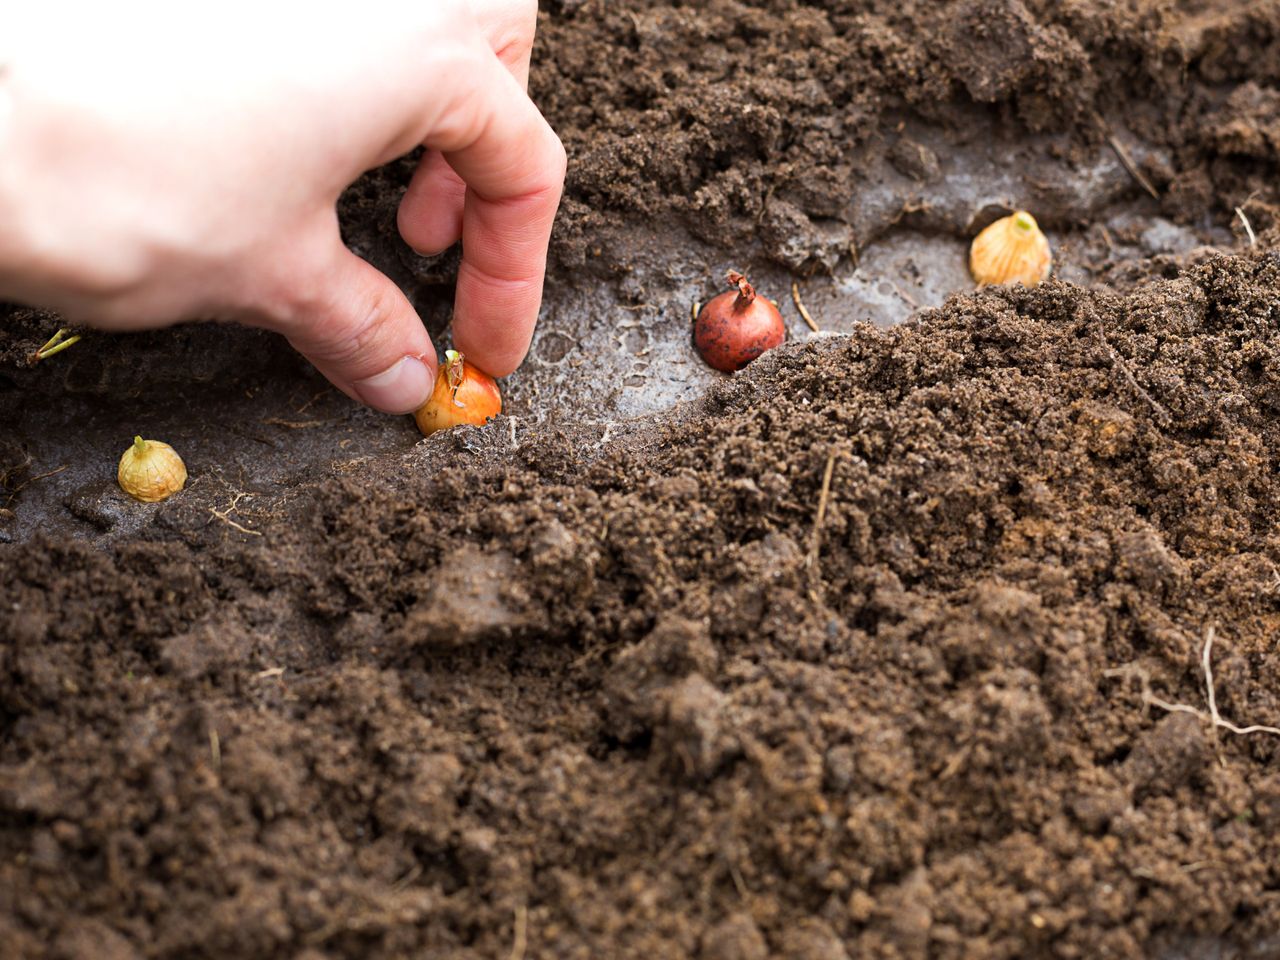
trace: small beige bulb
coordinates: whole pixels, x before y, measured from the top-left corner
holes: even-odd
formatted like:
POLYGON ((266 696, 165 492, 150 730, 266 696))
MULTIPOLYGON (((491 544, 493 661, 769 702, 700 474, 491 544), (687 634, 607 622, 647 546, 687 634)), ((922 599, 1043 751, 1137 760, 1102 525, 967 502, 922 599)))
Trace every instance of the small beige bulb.
POLYGON ((144 502, 158 502, 166 499, 183 488, 187 478, 187 470, 180 456, 168 444, 136 436, 134 442, 122 455, 119 464, 117 478, 121 489, 135 499, 144 502))
POLYGON ((1013 214, 996 221, 980 232, 973 242, 970 255, 970 268, 974 279, 980 286, 1019 283, 1032 288, 1048 277, 1052 264, 1052 257, 1048 241, 1032 215, 1025 211, 1018 211, 1013 214))

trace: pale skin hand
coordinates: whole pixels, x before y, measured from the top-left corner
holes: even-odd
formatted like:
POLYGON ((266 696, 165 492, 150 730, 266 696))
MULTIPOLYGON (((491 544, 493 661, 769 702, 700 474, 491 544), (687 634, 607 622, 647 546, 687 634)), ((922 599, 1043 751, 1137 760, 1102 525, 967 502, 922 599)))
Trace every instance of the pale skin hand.
POLYGON ((435 377, 436 354, 418 316, 396 285, 341 244, 334 207, 339 193, 363 172, 423 145, 428 149, 399 210, 399 231, 415 250, 434 254, 463 239, 452 335, 467 358, 497 377, 514 371, 527 353, 540 302, 548 241, 565 174, 564 148, 524 92, 537 11, 534 0, 373 0, 357 7, 233 0, 189 11, 184 4, 139 0, 97 5, 43 0, 0 15, 0 297, 54 308, 72 320, 111 330, 141 329, 201 318, 236 320, 279 331, 345 393, 385 412, 406 413, 426 401, 435 377))

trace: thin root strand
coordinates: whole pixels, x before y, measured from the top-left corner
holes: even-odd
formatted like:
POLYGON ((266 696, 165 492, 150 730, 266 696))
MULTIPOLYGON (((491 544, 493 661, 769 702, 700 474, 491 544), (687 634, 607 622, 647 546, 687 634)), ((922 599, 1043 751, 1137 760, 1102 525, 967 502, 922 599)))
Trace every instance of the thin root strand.
POLYGON ((805 322, 813 332, 817 333, 821 332, 820 328, 810 314, 801 298, 798 282, 793 281, 791 288, 794 303, 798 311, 805 322))
POLYGON ((1151 691, 1149 674, 1142 668, 1132 664, 1104 671, 1104 676, 1109 678, 1134 679, 1139 680, 1141 696, 1144 706, 1154 706, 1167 712, 1189 713, 1209 722, 1214 730, 1221 728, 1237 735, 1263 733, 1280 736, 1280 728, 1257 724, 1242 727, 1223 718, 1218 711, 1212 665, 1212 651, 1216 636, 1215 626, 1211 624, 1207 629, 1201 655, 1201 666, 1206 686, 1207 711, 1185 704, 1170 702, 1155 696, 1151 691))
POLYGON ((1243 225, 1249 241, 1249 245, 1252 247, 1256 246, 1257 240, 1254 230, 1242 207, 1236 207, 1235 212, 1243 225))

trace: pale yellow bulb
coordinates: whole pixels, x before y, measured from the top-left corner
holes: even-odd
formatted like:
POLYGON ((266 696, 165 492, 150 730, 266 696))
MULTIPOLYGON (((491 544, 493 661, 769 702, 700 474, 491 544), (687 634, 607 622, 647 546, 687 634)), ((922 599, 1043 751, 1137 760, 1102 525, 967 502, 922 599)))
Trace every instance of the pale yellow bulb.
POLYGON ((125 493, 142 502, 160 502, 184 488, 187 477, 187 470, 181 458, 171 446, 160 441, 146 440, 138 436, 120 458, 117 477, 119 485, 125 493))
POLYGON ((970 270, 978 285, 990 285, 1020 283, 1032 288, 1049 276, 1052 264, 1052 257, 1048 241, 1032 215, 1025 211, 1018 211, 1013 214, 996 221, 980 232, 973 242, 970 254, 970 270))

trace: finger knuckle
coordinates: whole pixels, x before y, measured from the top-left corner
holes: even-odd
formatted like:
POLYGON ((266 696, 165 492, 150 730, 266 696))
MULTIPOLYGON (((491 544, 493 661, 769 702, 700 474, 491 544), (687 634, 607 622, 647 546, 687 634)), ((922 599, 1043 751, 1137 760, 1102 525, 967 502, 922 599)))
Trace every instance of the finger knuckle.
POLYGON ((391 312, 390 298, 383 288, 375 288, 349 313, 336 312, 329 324, 329 334, 327 359, 337 363, 347 363, 364 356, 376 349, 380 333, 391 312))
POLYGON ((351 363, 375 350, 383 325, 394 309, 390 296, 381 286, 362 292, 360 300, 354 303, 343 302, 341 292, 337 293, 338 299, 328 298, 307 309, 294 320, 290 339, 310 356, 323 362, 341 365, 351 363))

